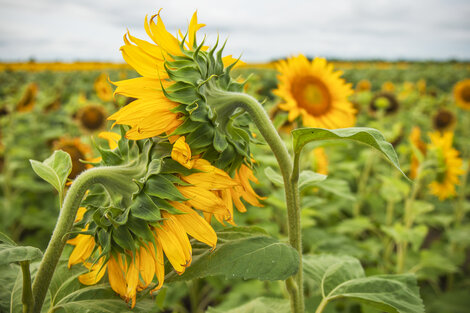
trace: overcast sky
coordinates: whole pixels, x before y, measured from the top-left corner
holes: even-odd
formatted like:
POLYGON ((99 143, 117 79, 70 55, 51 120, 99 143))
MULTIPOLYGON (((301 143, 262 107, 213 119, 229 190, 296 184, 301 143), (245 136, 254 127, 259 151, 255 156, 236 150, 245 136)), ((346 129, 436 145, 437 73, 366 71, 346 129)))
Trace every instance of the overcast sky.
POLYGON ((32 58, 42 61, 60 60, 65 61, 83 60, 122 61, 119 48, 122 44, 122 37, 127 28, 135 36, 145 38, 144 17, 155 13, 162 7, 162 17, 168 29, 173 33, 180 28, 185 29, 193 12, 197 9, 200 22, 208 25, 199 32, 208 34, 209 43, 213 43, 218 33, 223 39, 228 37, 227 52, 237 56, 242 54, 242 61, 258 62, 300 53, 308 55, 340 58, 429 59, 447 59, 451 58, 470 60, 470 0, 334 0, 310 1, 288 0, 240 0, 222 1, 168 0, 164 1, 146 0, 0 0, 0 61, 26 60, 32 58))

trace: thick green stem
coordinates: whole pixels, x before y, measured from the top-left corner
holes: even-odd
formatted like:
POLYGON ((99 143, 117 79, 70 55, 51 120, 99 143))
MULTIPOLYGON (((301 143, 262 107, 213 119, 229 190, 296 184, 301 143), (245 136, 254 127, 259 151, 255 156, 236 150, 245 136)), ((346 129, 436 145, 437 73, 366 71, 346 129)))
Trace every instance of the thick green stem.
POLYGON ((23 309, 23 313, 28 313, 32 312, 33 308, 33 302, 34 304, 31 284, 30 265, 30 261, 23 261, 21 262, 20 262, 23 278, 23 286, 22 297, 23 309))
POLYGON ((284 181, 288 218, 288 231, 289 241, 291 245, 299 254, 299 270, 295 277, 296 288, 292 288, 291 282, 286 284, 289 292, 291 303, 295 313, 299 313, 304 312, 303 277, 302 254, 301 229, 300 222, 300 200, 298 188, 298 167, 294 173, 292 160, 286 147, 261 104, 255 98, 243 93, 229 93, 225 92, 217 95, 217 100, 233 104, 234 106, 238 105, 244 109, 249 113, 251 118, 270 147, 278 162, 284 181))
POLYGON ((133 169, 122 167, 98 167, 86 171, 77 177, 67 193, 56 225, 45 253, 40 265, 32 287, 34 298, 34 313, 40 312, 55 269, 62 253, 64 247, 68 238, 68 233, 71 229, 81 202, 86 192, 93 184, 97 183, 119 185, 123 188, 126 188, 126 173, 131 173, 133 169))

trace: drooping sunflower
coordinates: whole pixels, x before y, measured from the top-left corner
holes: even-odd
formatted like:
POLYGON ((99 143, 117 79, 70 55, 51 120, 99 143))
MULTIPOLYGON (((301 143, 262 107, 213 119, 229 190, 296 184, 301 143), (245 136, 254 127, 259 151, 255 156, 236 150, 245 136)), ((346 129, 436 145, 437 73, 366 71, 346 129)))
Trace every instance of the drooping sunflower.
POLYGON ((307 127, 318 127, 331 129, 349 127, 354 125, 356 120, 355 115, 356 111, 348 100, 348 98, 353 92, 351 85, 346 83, 344 79, 340 78, 342 71, 333 71, 333 65, 328 63, 324 58, 315 58, 311 63, 303 54, 299 56, 280 61, 277 65, 279 83, 278 88, 272 92, 284 100, 278 107, 290 113, 288 117, 290 122, 301 116, 303 125, 307 127))
POLYGON ((371 83, 370 81, 366 79, 361 79, 356 85, 356 91, 359 92, 370 91, 371 89, 371 83))
POLYGON ((437 174, 436 178, 429 186, 431 193, 437 196, 440 201, 453 196, 456 194, 455 185, 460 184, 459 176, 464 173, 462 166, 463 163, 461 158, 459 158, 459 152, 452 147, 453 133, 449 132, 442 133, 438 132, 428 134, 432 142, 428 146, 428 150, 437 160, 437 174))
POLYGON ((442 132, 447 131, 451 131, 454 127, 456 123, 457 119, 454 113, 446 109, 441 109, 435 113, 433 117, 433 123, 434 129, 435 129, 442 132))
POLYGON ((73 179, 86 169, 90 168, 90 165, 84 163, 79 160, 87 160, 91 157, 92 151, 91 147, 82 142, 79 138, 73 138, 63 137, 53 143, 53 150, 62 150, 66 152, 71 156, 72 164, 72 168, 71 172, 68 177, 69 179, 73 179))
POLYGON ((454 97, 456 102, 458 106, 466 110, 470 110, 470 79, 466 79, 457 83, 454 87, 454 97))
POLYGON ((106 123, 106 118, 107 114, 105 110, 102 106, 90 104, 85 106, 78 111, 77 115, 77 119, 81 127, 86 131, 93 132, 103 128, 106 123))
POLYGON ((37 84, 35 83, 30 83, 27 87, 21 99, 20 100, 17 104, 16 109, 19 112, 27 112, 31 111, 34 107, 36 100, 37 94, 39 89, 37 84))
POLYGON ((107 102, 112 100, 113 96, 113 91, 109 82, 108 81, 107 75, 105 73, 101 73, 97 78, 94 83, 94 88, 97 96, 103 101, 107 102))

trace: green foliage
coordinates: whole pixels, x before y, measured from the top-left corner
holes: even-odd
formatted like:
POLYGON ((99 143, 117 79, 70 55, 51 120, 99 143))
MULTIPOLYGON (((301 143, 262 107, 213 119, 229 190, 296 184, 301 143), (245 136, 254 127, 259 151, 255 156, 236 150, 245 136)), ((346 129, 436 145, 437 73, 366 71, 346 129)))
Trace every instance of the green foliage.
POLYGON ((30 160, 32 166, 35 173, 46 181, 54 187, 59 193, 59 197, 62 203, 64 189, 67 178, 70 173, 72 169, 72 162, 69 154, 61 150, 57 150, 48 158, 42 162, 39 162, 34 160, 30 160))
POLYGON ((222 230, 218 233, 218 243, 215 251, 209 251, 206 249, 197 249, 203 247, 202 244, 193 243, 194 248, 193 259, 191 266, 187 268, 184 274, 178 277, 172 272, 166 280, 168 282, 186 280, 210 276, 223 275, 228 279, 240 278, 245 279, 274 280, 284 280, 297 272, 299 256, 295 250, 287 244, 278 241, 277 239, 267 236, 265 232, 256 228, 248 228, 236 227, 222 230))
POLYGON ((257 298, 251 301, 236 308, 229 310, 221 310, 210 308, 206 313, 287 313, 291 312, 290 307, 288 300, 284 299, 270 298, 260 297, 262 298, 257 298))
POLYGON ((304 264, 304 272, 307 280, 312 280, 316 285, 320 287, 322 296, 322 302, 327 303, 333 300, 343 298, 348 298, 369 304, 387 312, 406 313, 417 313, 424 312, 424 307, 420 296, 415 277, 411 275, 378 275, 366 277, 363 269, 359 261, 354 258, 329 255, 305 255, 303 260, 304 264))

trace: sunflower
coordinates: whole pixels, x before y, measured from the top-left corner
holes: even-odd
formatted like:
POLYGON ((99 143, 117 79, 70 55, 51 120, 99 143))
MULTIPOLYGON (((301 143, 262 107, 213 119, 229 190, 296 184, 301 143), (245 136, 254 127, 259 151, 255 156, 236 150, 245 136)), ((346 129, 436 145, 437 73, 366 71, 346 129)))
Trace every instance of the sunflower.
POLYGON ((84 130, 92 132, 100 129, 104 127, 106 123, 106 118, 107 114, 103 107, 99 105, 87 105, 79 110, 77 114, 77 119, 84 130))
POLYGON ((16 110, 19 112, 28 112, 32 110, 33 109, 36 102, 36 98, 38 91, 38 85, 35 83, 30 83, 27 87, 22 97, 18 103, 17 102, 16 110))
POLYGON ((371 85, 370 81, 366 79, 361 79, 356 85, 356 91, 359 92, 370 91, 371 89, 371 85))
POLYGON ((435 129, 442 132, 444 131, 448 131, 452 130, 456 123, 456 117, 454 113, 446 109, 440 109, 433 117, 433 123, 434 129, 435 129))
MULTIPOLYGON (((419 127, 415 126, 413 128, 409 137, 410 142, 415 149, 416 149, 424 156, 426 155, 426 151, 427 149, 426 145, 421 138, 421 131, 419 127)), ((417 176, 420 163, 418 158, 413 152, 411 159, 410 172, 409 174, 410 178, 415 179, 417 176)))
MULTIPOLYGON (((115 250, 108 256, 101 256, 102 247, 96 242, 94 236, 79 233, 75 238, 68 240, 68 244, 75 246, 69 258, 68 265, 70 267, 81 262, 90 271, 79 276, 79 281, 85 285, 93 285, 99 282, 107 271, 110 287, 127 302, 131 301, 131 306, 135 307, 137 291, 147 288, 156 276, 158 284, 151 289, 151 293, 157 291, 163 286, 165 273, 164 262, 164 254, 178 274, 182 274, 191 263, 192 248, 188 238, 188 234, 197 240, 207 244, 214 250, 217 240, 217 235, 208 222, 186 204, 177 202, 169 202, 173 207, 183 214, 162 213, 163 220, 158 227, 151 227, 153 240, 141 243, 141 246, 133 251, 120 252, 115 250)), ((81 208, 78 213, 76 221, 80 221, 87 209, 81 208)), ((83 230, 87 230, 88 224, 83 230)))
POLYGON ((53 147, 54 150, 62 150, 66 152, 71 156, 72 164, 72 169, 69 175, 68 179, 73 179, 86 169, 90 168, 90 165, 84 163, 79 160, 88 160, 92 153, 91 147, 81 142, 80 138, 72 138, 62 137, 58 141, 54 142, 53 147))
POLYGON ((94 86, 95 91, 98 97, 103 101, 107 102, 112 100, 113 96, 113 92, 111 86, 108 81, 107 75, 105 73, 101 73, 97 78, 95 81, 94 86))
MULTIPOLYGON (((170 100, 165 93, 162 88, 166 89, 173 84, 166 69, 166 62, 173 61, 175 57, 183 56, 185 51, 193 51, 196 47, 196 32, 205 25, 197 23, 197 13, 194 13, 188 27, 186 36, 179 32, 180 36, 176 37, 168 32, 159 14, 152 16, 149 21, 146 16, 145 23, 145 31, 154 43, 148 42, 137 38, 128 33, 124 37, 125 45, 121 49, 124 60, 138 72, 142 77, 115 82, 116 88, 115 93, 136 99, 108 118, 115 121, 115 124, 122 124, 132 126, 126 134, 127 138, 137 140, 161 135, 165 133, 169 134, 182 124, 184 115, 182 112, 174 112, 180 103, 170 100), (185 38, 185 42, 178 37, 185 38)), ((232 64, 234 60, 230 55, 222 58, 224 64, 232 64)), ((201 50, 207 50, 207 47, 201 47, 201 50)))
POLYGON ((470 110, 470 79, 466 79, 457 83, 454 87, 454 97, 457 104, 459 106, 464 109, 469 110, 470 110))
POLYGON ((392 81, 387 81, 383 83, 382 86, 381 90, 384 92, 393 93, 395 90, 395 86, 392 81))
POLYGON ((283 110, 289 112, 288 117, 289 121, 294 121, 298 116, 302 117, 303 125, 307 127, 319 127, 331 129, 349 127, 355 125, 355 110, 352 105, 347 99, 353 92, 350 84, 346 84, 344 79, 340 78, 342 71, 333 71, 333 65, 328 63, 324 58, 315 58, 311 63, 303 54, 299 56, 280 61, 277 65, 279 83, 278 88, 272 92, 284 100, 279 106, 283 110))
POLYGON ((387 115, 392 114, 398 111, 399 107, 399 103, 394 94, 386 92, 380 92, 375 95, 371 100, 369 104, 369 112, 373 115, 375 115, 378 111, 382 111, 387 115))
POLYGON ((438 167, 436 179, 429 185, 430 190, 432 194, 437 196, 441 201, 456 194, 455 185, 460 183, 458 175, 459 176, 465 173, 462 168, 463 163, 461 158, 459 158, 459 152, 452 147, 453 136, 453 132, 446 132, 441 134, 440 132, 435 132, 429 134, 432 143, 428 146, 428 150, 435 156, 438 162, 438 167))
POLYGON ((426 80, 422 79, 421 79, 416 82, 416 86, 420 94, 422 95, 426 94, 427 84, 426 85, 426 80))

